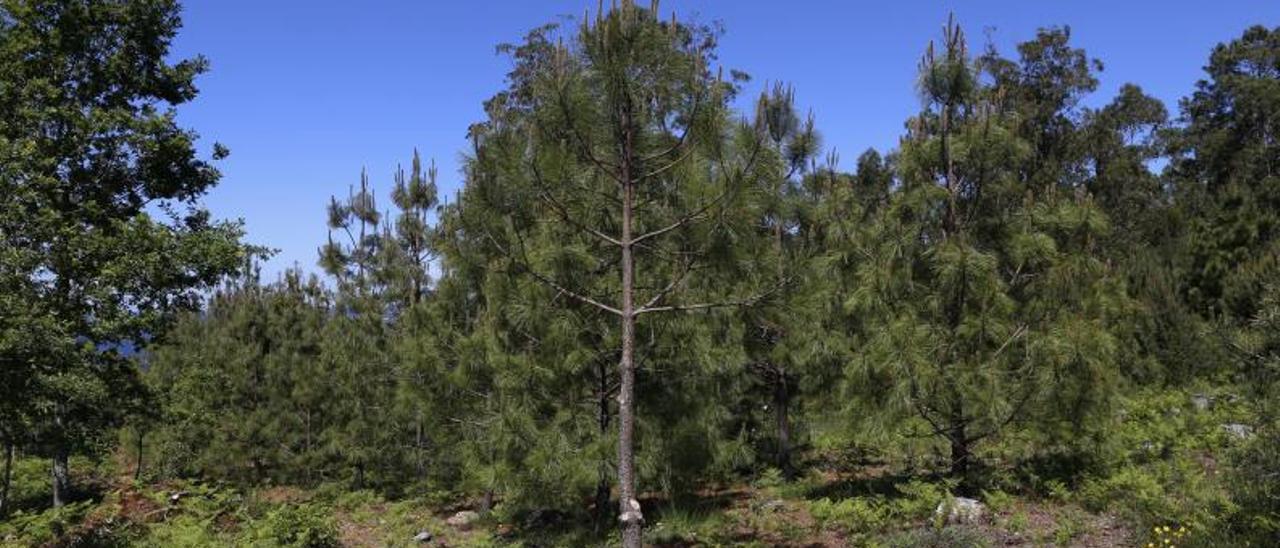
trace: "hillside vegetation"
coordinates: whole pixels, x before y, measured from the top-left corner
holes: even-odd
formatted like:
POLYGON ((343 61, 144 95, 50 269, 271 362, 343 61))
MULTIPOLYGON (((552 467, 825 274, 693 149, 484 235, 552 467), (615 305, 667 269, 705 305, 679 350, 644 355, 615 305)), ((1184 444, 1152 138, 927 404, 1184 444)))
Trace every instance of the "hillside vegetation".
POLYGON ((715 54, 720 30, 629 2, 537 29, 498 50, 513 62, 504 87, 484 101, 485 118, 471 125, 457 195, 441 198, 436 167, 414 151, 392 181, 359 180, 329 204, 316 275, 298 268, 264 281, 258 265, 271 251, 248 244, 241 223, 216 220, 200 200, 217 183, 221 144, 204 160, 174 110, 194 98, 205 59, 173 60, 167 50, 180 24, 175 0, 0 0, 0 445, 5 449, 0 497, 0 544, 43 546, 1280 546, 1280 399, 1280 28, 1252 27, 1208 53, 1204 76, 1172 112, 1133 83, 1097 98, 1102 63, 1075 45, 1068 27, 1047 27, 1011 51, 976 46, 953 19, 923 48, 915 87, 921 104, 894 149, 863 152, 848 171, 821 142, 821 113, 801 114, 790 86, 756 83, 715 54))

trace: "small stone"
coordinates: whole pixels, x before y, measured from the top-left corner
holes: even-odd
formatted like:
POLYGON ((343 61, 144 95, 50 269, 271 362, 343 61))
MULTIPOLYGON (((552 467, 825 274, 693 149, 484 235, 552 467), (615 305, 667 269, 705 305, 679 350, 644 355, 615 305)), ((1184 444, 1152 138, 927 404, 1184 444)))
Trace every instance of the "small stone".
POLYGON ((1191 402, 1197 411, 1205 411, 1211 408, 1212 402, 1212 398, 1202 393, 1198 393, 1191 396, 1191 402))
POLYGON ((980 522, 985 515, 985 507, 980 501, 960 496, 941 502, 935 511, 935 516, 943 516, 947 524, 974 524, 980 522))
POLYGON ((456 513, 447 519, 446 523, 452 526, 463 530, 467 529, 480 518, 479 514, 473 511, 468 511, 464 510, 456 513))
POLYGON ((759 505, 759 509, 764 512, 780 512, 785 506, 784 501, 777 499, 773 499, 764 502, 759 505))
POLYGON ((1248 425, 1236 423, 1221 424, 1221 427, 1231 435, 1237 438, 1242 439, 1250 437, 1253 435, 1253 427, 1248 425))
POLYGON ((432 533, 428 531, 422 531, 418 533, 413 537, 413 541, 420 543, 428 543, 434 538, 432 533))

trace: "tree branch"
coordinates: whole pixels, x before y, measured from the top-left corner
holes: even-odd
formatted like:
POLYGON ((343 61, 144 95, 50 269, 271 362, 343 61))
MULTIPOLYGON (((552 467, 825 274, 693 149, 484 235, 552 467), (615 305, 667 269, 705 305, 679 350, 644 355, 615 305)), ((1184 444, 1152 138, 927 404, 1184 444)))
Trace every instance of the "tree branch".
POLYGON ((767 291, 752 296, 745 299, 712 303, 702 303, 687 305, 649 306, 642 307, 633 312, 637 316, 643 314, 659 312, 679 312, 731 307, 748 306, 753 305, 779 290, 787 284, 790 280, 783 280, 767 291))
POLYGON ((567 288, 550 278, 539 273, 533 269, 526 259, 517 259, 501 246, 493 235, 486 231, 486 235, 498 251, 509 259, 518 262, 524 271, 538 281, 555 289, 562 294, 586 304, 592 305, 601 310, 620 316, 622 315, 621 310, 567 288))
POLYGON ((621 246, 620 240, 601 231, 590 227, 572 218, 572 217, 562 203, 557 200, 550 192, 541 175, 540 171, 537 167, 536 161, 531 161, 530 164, 536 180, 539 186, 539 197, 549 204, 553 210, 557 212, 564 222, 571 225, 600 239, 617 246, 621 246))

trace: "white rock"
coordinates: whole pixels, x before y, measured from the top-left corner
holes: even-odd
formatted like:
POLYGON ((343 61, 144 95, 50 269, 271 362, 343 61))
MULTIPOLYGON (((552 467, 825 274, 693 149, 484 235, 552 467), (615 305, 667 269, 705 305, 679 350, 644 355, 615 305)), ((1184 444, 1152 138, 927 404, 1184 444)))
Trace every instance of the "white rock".
POLYGON ((979 501, 971 498, 961 497, 957 497, 942 501, 935 511, 935 516, 943 517, 947 524, 972 524, 980 522, 984 518, 986 511, 985 506, 979 501))
POLYGON ((1253 434, 1253 427, 1248 425, 1236 423, 1231 423, 1227 424, 1222 424, 1221 427, 1234 437, 1241 439, 1251 437, 1253 434))
POLYGON ((473 511, 464 510, 458 512, 446 520, 446 523, 454 527, 461 529, 467 529, 480 518, 479 514, 473 511))
POLYGON ((433 534, 428 531, 421 531, 413 537, 413 541, 420 543, 425 543, 430 542, 433 538, 433 534))

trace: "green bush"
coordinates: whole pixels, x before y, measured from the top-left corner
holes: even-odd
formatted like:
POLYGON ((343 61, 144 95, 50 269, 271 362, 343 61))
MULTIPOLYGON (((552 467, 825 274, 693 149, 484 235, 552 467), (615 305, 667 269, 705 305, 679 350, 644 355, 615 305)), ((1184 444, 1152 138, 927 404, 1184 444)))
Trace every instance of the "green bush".
POLYGON ((890 548, 984 548, 990 545, 988 541, 979 530, 968 527, 953 526, 940 528, 928 527, 915 529, 898 534, 888 539, 885 545, 890 548))
POLYGON ((1246 445, 1236 450, 1232 455, 1233 469, 1226 481, 1232 500, 1238 505, 1238 512, 1230 525, 1236 535, 1262 545, 1273 542, 1280 537, 1280 481, 1275 474, 1280 468, 1280 433, 1273 429, 1265 429, 1246 445))
POLYGON ((934 513, 938 505, 950 495, 951 483, 931 483, 919 480, 913 480, 906 483, 899 484, 894 487, 902 495, 892 500, 894 515, 905 520, 916 520, 930 518, 934 513))
POLYGON ((0 521, 0 540, 11 539, 18 540, 25 544, 34 546, 44 544, 61 537, 69 532, 82 521, 93 505, 91 501, 81 501, 58 507, 36 512, 17 511, 0 521))
POLYGON ((883 530, 890 523, 891 510, 880 498, 850 498, 834 502, 826 498, 810 502, 809 513, 822 527, 835 529, 852 536, 866 535, 883 530))
POLYGON ((325 548, 339 546, 337 529, 333 519, 327 508, 312 504, 300 504, 280 506, 268 512, 262 519, 252 523, 248 531, 247 544, 254 546, 273 546, 297 548, 325 548))

